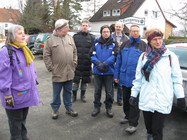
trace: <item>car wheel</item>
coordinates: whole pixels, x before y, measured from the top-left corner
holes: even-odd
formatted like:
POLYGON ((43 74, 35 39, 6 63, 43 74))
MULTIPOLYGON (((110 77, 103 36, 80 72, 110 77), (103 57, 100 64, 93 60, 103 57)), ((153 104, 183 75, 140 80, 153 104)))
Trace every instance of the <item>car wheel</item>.
POLYGON ((34 56, 35 53, 34 48, 31 48, 31 51, 34 56))

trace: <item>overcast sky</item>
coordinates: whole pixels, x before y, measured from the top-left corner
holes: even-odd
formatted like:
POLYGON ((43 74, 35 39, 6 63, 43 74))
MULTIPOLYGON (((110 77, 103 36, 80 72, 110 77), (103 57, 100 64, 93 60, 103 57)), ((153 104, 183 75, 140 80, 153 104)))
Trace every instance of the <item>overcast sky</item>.
MULTIPOLYGON (((177 11, 181 6, 181 2, 186 3, 187 3, 187 0, 158 0, 159 3, 163 11, 169 10, 173 9, 177 11)), ((27 0, 0 0, 0 8, 4 8, 4 7, 6 8, 10 6, 16 9, 18 9, 19 8, 18 3, 18 1, 24 1, 24 2, 27 0)), ((175 18, 168 16, 170 15, 165 14, 166 18, 170 21, 177 26, 181 28, 178 22, 180 22, 175 18)), ((108 0, 102 0, 103 4, 108 0)))

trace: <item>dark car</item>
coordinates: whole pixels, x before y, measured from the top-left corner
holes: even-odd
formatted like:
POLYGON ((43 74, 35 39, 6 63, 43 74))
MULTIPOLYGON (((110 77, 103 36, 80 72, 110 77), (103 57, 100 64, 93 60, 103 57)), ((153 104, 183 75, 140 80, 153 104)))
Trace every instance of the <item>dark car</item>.
MULTIPOLYGON (((172 44, 166 45, 168 49, 176 54, 179 60, 181 70, 183 78, 183 85, 186 101, 186 106, 187 104, 187 56, 186 58, 187 52, 187 43, 180 43, 176 44, 172 44)), ((174 98, 174 105, 176 105, 177 101, 176 103, 176 98, 174 98)))
POLYGON ((43 52, 44 44, 45 42, 48 37, 49 36, 53 33, 42 33, 38 34, 38 35, 35 41, 34 46, 31 51, 33 54, 42 54, 43 56, 43 52))
POLYGON ((27 44, 27 46, 30 50, 34 47, 34 43, 38 35, 39 34, 35 34, 31 35, 25 35, 25 40, 27 44))

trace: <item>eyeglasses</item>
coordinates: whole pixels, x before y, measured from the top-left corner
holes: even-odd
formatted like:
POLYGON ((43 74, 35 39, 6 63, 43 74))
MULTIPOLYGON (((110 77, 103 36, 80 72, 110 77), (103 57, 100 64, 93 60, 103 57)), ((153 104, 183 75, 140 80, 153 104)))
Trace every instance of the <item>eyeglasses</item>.
POLYGON ((103 31, 102 33, 106 34, 104 33, 110 33, 110 31, 103 31))
POLYGON ((163 39, 161 38, 156 38, 152 39, 152 41, 157 42, 157 41, 161 41, 163 39))
POLYGON ((139 31, 137 30, 133 30, 135 31, 130 31, 134 33, 139 33, 139 31))

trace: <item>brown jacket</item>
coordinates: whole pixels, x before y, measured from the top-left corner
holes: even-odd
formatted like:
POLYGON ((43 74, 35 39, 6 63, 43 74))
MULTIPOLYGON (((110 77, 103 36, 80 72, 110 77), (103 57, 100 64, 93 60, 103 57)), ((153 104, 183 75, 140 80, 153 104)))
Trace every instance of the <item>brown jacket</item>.
POLYGON ((77 52, 75 44, 73 39, 70 35, 66 34, 68 35, 59 36, 55 31, 46 41, 44 47, 44 52, 43 57, 45 65, 49 72, 52 72, 52 81, 55 82, 63 82, 71 80, 74 78, 74 72, 77 65, 77 52))

